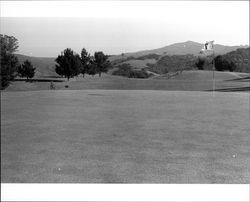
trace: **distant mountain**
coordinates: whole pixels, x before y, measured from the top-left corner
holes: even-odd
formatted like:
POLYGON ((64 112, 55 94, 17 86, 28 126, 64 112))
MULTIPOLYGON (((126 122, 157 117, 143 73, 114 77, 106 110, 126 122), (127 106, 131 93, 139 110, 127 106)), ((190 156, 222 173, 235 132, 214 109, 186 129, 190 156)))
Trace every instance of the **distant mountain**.
MULTIPOLYGON (((199 55, 200 52, 204 45, 204 44, 199 43, 191 41, 187 41, 185 42, 172 44, 158 49, 147 50, 130 53, 126 53, 122 55, 118 55, 110 57, 111 62, 112 61, 123 58, 130 57, 139 57, 150 54, 167 55, 181 55, 192 54, 196 56, 199 55)), ((218 55, 225 54, 229 52, 233 51, 239 48, 246 48, 250 46, 226 46, 218 44, 214 45, 215 54, 218 55)))
POLYGON ((135 56, 140 56, 150 54, 166 55, 182 55, 191 54, 198 55, 200 51, 203 47, 203 44, 191 41, 186 41, 188 42, 176 43, 171 45, 165 46, 161 48, 149 50, 141 51, 133 53, 128 53, 129 56, 131 54, 135 56))
POLYGON ((55 72, 55 67, 56 61, 55 63, 55 58, 45 57, 34 57, 18 54, 16 54, 20 63, 22 63, 26 60, 28 59, 33 65, 36 69, 36 73, 35 76, 58 76, 55 72))

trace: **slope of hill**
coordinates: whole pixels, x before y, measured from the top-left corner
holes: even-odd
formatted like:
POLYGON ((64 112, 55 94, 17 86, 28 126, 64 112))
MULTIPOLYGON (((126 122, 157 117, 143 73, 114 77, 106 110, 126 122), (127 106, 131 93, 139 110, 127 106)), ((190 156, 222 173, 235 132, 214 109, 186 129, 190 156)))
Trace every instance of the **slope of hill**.
POLYGON ((177 43, 173 44, 157 49, 141 51, 134 53, 129 53, 127 54, 132 54, 136 56, 140 56, 148 54, 153 54, 166 55, 179 55, 192 54, 197 55, 202 48, 203 46, 203 44, 191 41, 186 41, 188 42, 177 43))
POLYGON ((36 73, 35 76, 39 76, 37 77, 44 76, 58 76, 55 72, 55 58, 43 57, 34 57, 18 54, 16 54, 20 63, 22 63, 26 60, 32 61, 31 62, 36 69, 36 73))
POLYGON ((120 65, 125 64, 130 64, 134 69, 138 69, 147 68, 148 66, 148 64, 155 64, 156 62, 156 60, 152 59, 138 60, 134 59, 136 60, 131 60, 124 62, 120 63, 120 65))
POLYGON ((174 56, 164 55, 166 56, 162 56, 156 63, 157 64, 148 64, 149 67, 147 69, 153 72, 160 74, 164 74, 170 72, 174 72, 178 71, 194 69, 195 67, 196 57, 192 55, 172 55, 174 56))

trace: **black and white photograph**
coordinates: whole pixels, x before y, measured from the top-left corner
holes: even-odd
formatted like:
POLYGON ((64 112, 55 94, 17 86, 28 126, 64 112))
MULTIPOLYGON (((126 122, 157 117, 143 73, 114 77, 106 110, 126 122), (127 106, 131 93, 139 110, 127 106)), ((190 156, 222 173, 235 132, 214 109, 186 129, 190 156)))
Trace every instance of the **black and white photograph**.
POLYGON ((249 52, 249 1, 108 1, 0 1, 1 71, 1 184, 110 184, 131 184, 135 185, 152 184, 185 184, 245 185, 250 184, 250 77, 249 52))

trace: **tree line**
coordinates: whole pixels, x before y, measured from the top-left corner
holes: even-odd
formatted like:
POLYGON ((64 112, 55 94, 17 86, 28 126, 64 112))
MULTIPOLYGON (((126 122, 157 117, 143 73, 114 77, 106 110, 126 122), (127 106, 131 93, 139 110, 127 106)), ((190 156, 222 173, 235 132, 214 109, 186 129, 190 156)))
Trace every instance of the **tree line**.
MULTIPOLYGON (((95 52, 93 56, 88 53, 84 47, 79 55, 69 48, 67 48, 55 59, 56 63, 55 70, 57 74, 66 78, 69 79, 79 75, 80 74, 84 75, 88 74, 93 76, 98 73, 100 78, 102 73, 103 72, 107 72, 111 65, 108 59, 108 55, 106 55, 102 52, 95 52)), ((19 49, 18 40, 13 36, 4 35, 0 34, 0 49, 1 47, 0 58, 1 65, 0 72, 0 76, 1 84, 0 89, 4 89, 18 76, 28 80, 34 77, 36 69, 33 65, 30 60, 25 60, 21 65, 15 53, 19 49)))
POLYGON ((196 64, 195 62, 196 67, 200 70, 212 70, 213 68, 214 67, 216 71, 228 71, 232 72, 236 70, 236 66, 234 62, 226 60, 223 56, 219 55, 213 58, 213 56, 208 57, 204 58, 198 57, 196 64))
POLYGON ((211 55, 206 57, 198 57, 196 64, 196 67, 201 70, 211 70, 214 64, 214 66, 216 71, 229 71, 246 72, 250 72, 249 63, 249 48, 240 48, 238 49, 230 52, 223 55, 217 55, 215 58, 211 55))
POLYGON ((111 69, 111 64, 109 60, 108 59, 108 55, 106 55, 102 52, 95 52, 93 56, 92 56, 87 52, 85 48, 82 49, 80 55, 76 53, 72 50, 70 48, 66 48, 56 59, 56 66, 55 70, 57 74, 68 79, 72 78, 81 74, 83 75, 83 77, 87 74, 94 76, 95 74, 99 74, 99 77, 101 77, 102 72, 107 72, 110 67, 111 69))

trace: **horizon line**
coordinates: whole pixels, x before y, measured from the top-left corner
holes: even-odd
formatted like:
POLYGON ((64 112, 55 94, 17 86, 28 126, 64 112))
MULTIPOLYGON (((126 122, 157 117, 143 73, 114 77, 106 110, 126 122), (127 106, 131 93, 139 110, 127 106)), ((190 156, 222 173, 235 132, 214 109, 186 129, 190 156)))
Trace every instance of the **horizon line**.
MULTIPOLYGON (((134 51, 127 52, 123 52, 121 51, 120 53, 108 54, 107 55, 111 56, 115 56, 123 54, 129 54, 136 53, 144 51, 156 50, 159 49, 169 46, 177 44, 185 43, 189 42, 196 43, 201 45, 205 44, 205 42, 203 43, 198 42, 190 40, 188 40, 186 41, 173 43, 159 47, 160 48, 143 49, 142 51, 142 49, 134 51)), ((23 55, 26 56, 30 57, 47 58, 52 58, 57 56, 39 56, 31 54, 30 55, 25 53, 23 53, 18 50, 15 54, 23 55)), ((233 47, 236 46, 243 47, 247 47, 245 48, 249 47, 249 44, 245 44, 231 45, 217 44, 215 42, 214 46, 218 45, 223 46, 233 47)), ((69 48, 71 47, 67 47, 64 49, 59 53, 55 55, 58 55, 64 50, 67 48, 69 48)), ((97 50, 93 52, 99 51, 100 50, 97 50)), ((75 52, 72 48, 71 49, 75 52)))

